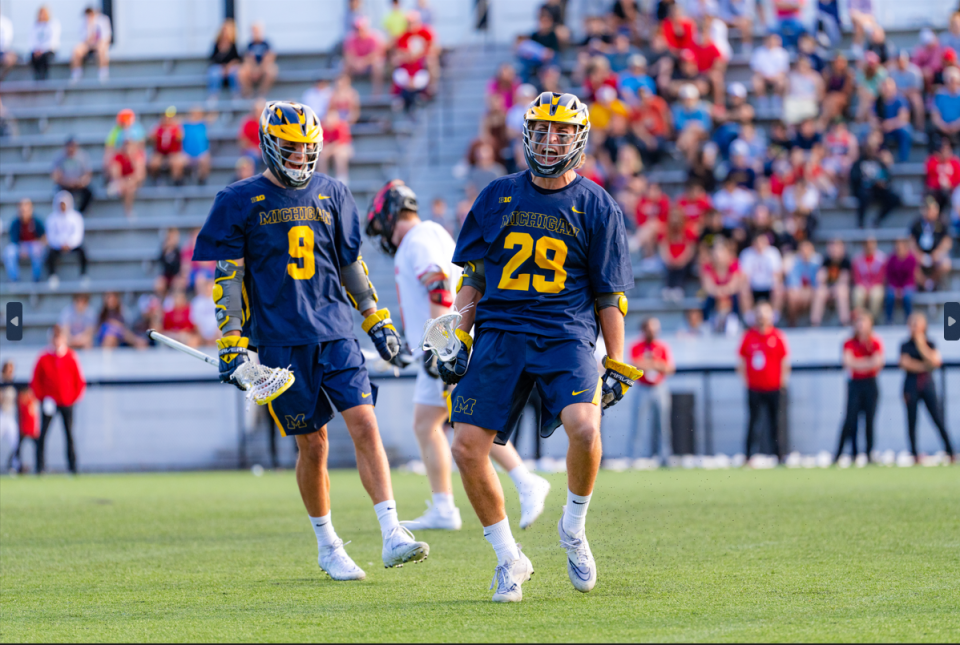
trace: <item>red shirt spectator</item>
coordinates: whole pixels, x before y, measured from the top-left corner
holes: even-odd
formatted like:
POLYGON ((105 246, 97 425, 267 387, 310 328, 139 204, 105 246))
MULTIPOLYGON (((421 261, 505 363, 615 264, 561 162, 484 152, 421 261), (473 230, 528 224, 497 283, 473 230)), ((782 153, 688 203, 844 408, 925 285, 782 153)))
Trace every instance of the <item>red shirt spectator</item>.
POLYGON ((666 245, 668 255, 674 260, 678 260, 692 247, 696 246, 699 236, 693 227, 687 224, 679 235, 673 235, 667 230, 661 231, 657 237, 658 244, 662 247, 666 245))
POLYGON ((177 123, 171 124, 160 124, 156 126, 152 135, 155 141, 155 151, 160 154, 165 155, 178 153, 182 151, 182 144, 184 136, 183 127, 177 123))
MULTIPOLYGON (((851 352, 855 358, 859 359, 872 357, 878 354, 883 355, 884 349, 882 342, 876 335, 871 335, 867 343, 861 342, 856 336, 852 337, 846 341, 843 347, 843 352, 851 352)), ((854 380, 858 380, 868 378, 872 378, 878 375, 882 368, 877 368, 866 372, 852 371, 850 376, 854 380)))
POLYGON ((935 153, 929 157, 926 166, 926 187, 931 190, 952 190, 960 186, 960 159, 955 155, 945 156, 941 153, 935 153))
POLYGON ((85 390, 86 383, 74 351, 63 345, 61 349, 48 348, 40 356, 35 367, 30 386, 37 399, 41 401, 48 397, 52 398, 58 407, 68 407, 74 405, 82 396, 85 390))
POLYGON ((734 259, 723 276, 721 276, 714 266, 712 262, 705 262, 701 268, 702 272, 710 277, 714 284, 718 286, 725 286, 737 277, 740 272, 738 260, 734 259))
POLYGON ((248 149, 258 148, 260 140, 259 135, 259 118, 257 118, 250 116, 242 123, 240 130, 240 135, 248 149))
POLYGON ((655 95, 649 94, 637 108, 634 114, 632 121, 641 125, 651 135, 655 137, 665 137, 668 133, 668 129, 669 107, 664 99, 655 95))
POLYGON ((664 38, 671 50, 678 51, 688 49, 692 50, 696 48, 695 35, 696 37, 696 25, 693 20, 687 17, 681 17, 677 19, 669 18, 663 21, 662 26, 664 38))
POLYGON ((135 173, 135 166, 132 159, 127 155, 122 152, 118 152, 114 157, 114 162, 119 165, 122 178, 123 177, 129 177, 135 173))
POLYGON ((20 435, 35 439, 39 438, 40 428, 37 399, 29 388, 24 388, 18 393, 17 404, 20 435))
POLYGON ((432 30, 427 26, 423 25, 419 25, 403 33, 398 39, 396 45, 397 49, 405 53, 409 60, 420 62, 424 60, 429 53, 435 40, 435 36, 432 30))
POLYGON ((636 220, 638 226, 642 226, 649 222, 658 221, 665 224, 669 213, 670 207, 669 198, 661 192, 657 191, 659 197, 655 194, 653 195, 645 194, 638 202, 636 210, 636 220))
POLYGON ((190 308, 188 304, 186 305, 176 306, 164 313, 163 322, 163 327, 165 331, 182 332, 192 332, 196 330, 190 318, 190 308))
POLYGON ((337 119, 336 123, 322 123, 324 144, 328 144, 337 143, 346 145, 352 143, 352 138, 350 124, 346 121, 341 119, 337 119))
POLYGON ((723 60, 723 54, 713 42, 702 45, 697 45, 693 50, 697 64, 698 70, 702 73, 711 70, 717 62, 723 60))
POLYGON ((355 30, 350 32, 344 40, 343 46, 344 54, 352 56, 356 58, 363 58, 380 50, 384 47, 381 37, 373 29, 365 29, 362 35, 355 30))
POLYGON ((884 254, 878 250, 871 254, 864 253, 854 259, 852 268, 854 284, 868 289, 880 285, 884 285, 886 273, 886 258, 884 254))
POLYGON ((684 215, 689 223, 699 226, 705 213, 712 208, 712 203, 709 197, 701 190, 699 196, 687 194, 681 195, 677 202, 677 207, 684 215))
MULTIPOLYGON (((672 355, 668 346, 659 340, 648 341, 643 339, 635 343, 631 348, 631 357, 634 363, 641 359, 646 353, 646 358, 671 363, 673 362, 672 355)), ((660 384, 666 377, 665 373, 652 370, 645 370, 638 382, 648 386, 654 386, 660 384)))
POLYGON ((764 334, 755 328, 750 328, 744 336, 739 352, 744 361, 747 385, 750 390, 762 392, 768 392, 780 390, 782 385, 782 365, 789 353, 786 337, 780 330, 771 327, 764 334))

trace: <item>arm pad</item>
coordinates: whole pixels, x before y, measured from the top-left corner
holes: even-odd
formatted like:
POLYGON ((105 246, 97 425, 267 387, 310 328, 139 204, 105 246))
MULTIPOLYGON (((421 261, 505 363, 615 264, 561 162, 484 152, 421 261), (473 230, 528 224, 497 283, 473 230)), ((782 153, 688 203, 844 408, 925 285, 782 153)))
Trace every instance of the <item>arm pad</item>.
POLYGON ((432 267, 429 271, 420 277, 422 283, 428 291, 429 297, 431 302, 445 307, 450 307, 453 303, 454 299, 450 289, 448 276, 438 267, 432 267))
POLYGON ((616 292, 618 293, 601 294, 595 297, 595 310, 598 314, 602 309, 610 307, 616 307, 620 310, 621 314, 625 316, 628 311, 628 301, 623 292, 616 292))
POLYGON ((341 284, 345 289, 348 297, 356 309, 362 312, 375 307, 378 300, 375 288, 369 280, 367 267, 359 256, 356 262, 341 268, 341 284))
POLYGON ((213 294, 218 325, 222 332, 241 331, 246 319, 244 314, 243 293, 244 266, 236 264, 232 261, 217 261, 216 265, 213 294))
POLYGON ((467 262, 463 269, 463 273, 457 286, 457 293, 464 286, 470 286, 474 288, 483 295, 486 285, 484 263, 482 259, 474 261, 467 262))

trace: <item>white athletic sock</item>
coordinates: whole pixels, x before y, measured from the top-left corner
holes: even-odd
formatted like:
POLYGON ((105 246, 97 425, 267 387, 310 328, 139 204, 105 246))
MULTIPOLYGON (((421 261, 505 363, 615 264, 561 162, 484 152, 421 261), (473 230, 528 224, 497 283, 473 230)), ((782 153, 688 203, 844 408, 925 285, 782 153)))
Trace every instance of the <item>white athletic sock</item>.
POLYGON ((311 524, 315 532, 319 548, 330 547, 337 539, 337 535, 332 524, 331 513, 321 517, 310 517, 311 524))
POLYGON ((535 479, 525 465, 521 461, 521 464, 517 466, 508 473, 518 490, 532 487, 535 482, 535 479))
POLYGON ((575 536, 584 531, 587 512, 590 500, 592 495, 584 496, 580 496, 573 493, 568 489, 567 502, 563 516, 562 522, 564 531, 570 535, 575 536))
POLYGON ((400 526, 396 507, 396 502, 393 500, 387 500, 378 504, 375 504, 374 509, 381 527, 381 531, 384 538, 395 529, 400 526))
POLYGON ((452 513, 455 509, 454 498, 452 493, 432 493, 432 499, 434 507, 443 514, 446 515, 452 513))
POLYGON ((484 527, 484 537, 494 548, 500 565, 511 562, 519 558, 519 550, 511 532, 508 519, 503 520, 490 526, 484 527))

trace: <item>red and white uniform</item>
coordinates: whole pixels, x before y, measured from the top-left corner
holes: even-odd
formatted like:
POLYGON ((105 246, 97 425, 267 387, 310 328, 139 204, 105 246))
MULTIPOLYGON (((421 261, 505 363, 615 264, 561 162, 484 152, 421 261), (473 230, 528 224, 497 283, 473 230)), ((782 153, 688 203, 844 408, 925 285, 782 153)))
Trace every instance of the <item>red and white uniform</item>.
POLYGON ((751 328, 746 333, 741 344, 739 354, 744 360, 748 389, 760 392, 770 392, 780 390, 782 385, 782 364, 789 354, 789 349, 785 335, 778 329, 772 328, 765 333, 760 333, 756 328, 751 328))
MULTIPOLYGON (((461 268, 451 262, 456 244, 444 228, 436 222, 423 221, 408 231, 401 242, 394 259, 396 283, 405 337, 414 355, 420 357, 419 347, 425 323, 432 318, 430 309, 432 296, 425 281, 428 277, 442 273, 448 286, 451 305, 453 295, 462 272, 461 268)), ((444 386, 442 381, 428 376, 420 363, 413 402, 445 408, 446 404, 443 394, 444 386)))
MULTIPOLYGON (((878 353, 881 357, 884 353, 884 349, 881 339, 875 335, 871 335, 867 343, 863 343, 854 336, 846 341, 843 347, 843 352, 851 352, 855 358, 859 359, 875 357, 878 353)), ((853 380, 858 380, 876 377, 882 368, 862 372, 851 369, 850 378, 853 380)))

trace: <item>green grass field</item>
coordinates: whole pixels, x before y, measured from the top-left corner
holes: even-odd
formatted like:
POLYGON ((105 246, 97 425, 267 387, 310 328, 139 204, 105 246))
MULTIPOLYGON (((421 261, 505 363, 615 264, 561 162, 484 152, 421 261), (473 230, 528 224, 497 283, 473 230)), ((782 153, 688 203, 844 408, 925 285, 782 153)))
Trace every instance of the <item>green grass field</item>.
MULTIPOLYGON (((351 555, 369 574, 362 583, 333 583, 316 567, 316 542, 299 501, 292 473, 220 473, 21 478, 0 480, 0 638, 4 641, 545 641, 676 640, 689 641, 954 641, 960 640, 960 468, 871 468, 861 470, 685 471, 601 473, 588 518, 588 535, 598 562, 599 578, 595 591, 582 596, 569 585, 555 527, 564 498, 564 478, 556 475, 547 511, 533 528, 517 535, 537 570, 519 605, 494 605, 487 590, 496 562, 457 480, 453 483, 466 525, 460 533, 422 532, 433 548, 426 563, 392 570, 382 568, 377 520, 354 472, 333 472, 333 520, 351 555)), ((425 478, 399 473, 393 476, 402 519, 418 515, 429 492, 425 478)), ((515 528, 519 509, 507 478, 509 514, 515 528)))

